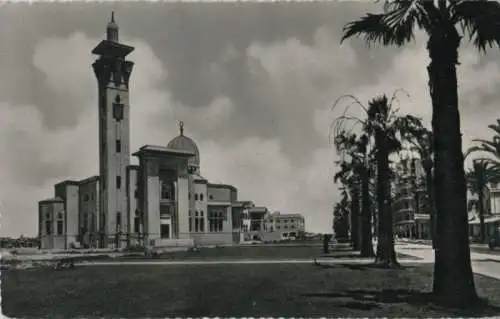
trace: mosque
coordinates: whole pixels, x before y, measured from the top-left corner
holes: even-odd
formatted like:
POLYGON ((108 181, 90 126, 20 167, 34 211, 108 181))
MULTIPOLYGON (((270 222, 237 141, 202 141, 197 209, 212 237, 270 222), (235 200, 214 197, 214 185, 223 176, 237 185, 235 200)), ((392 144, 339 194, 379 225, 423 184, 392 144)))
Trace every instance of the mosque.
POLYGON ((125 59, 135 48, 119 42, 119 30, 113 15, 107 26, 107 36, 91 52, 98 57, 92 65, 98 83, 99 131, 99 175, 78 181, 70 180, 62 181, 54 186, 55 197, 39 202, 38 231, 42 249, 67 249, 75 247, 117 248, 140 244, 152 245, 173 244, 177 245, 192 244, 233 244, 240 242, 243 213, 253 203, 238 201, 237 189, 231 185, 211 183, 200 175, 200 152, 195 142, 184 133, 184 124, 180 123, 179 134, 165 146, 144 145, 132 155, 138 157, 139 165, 130 165, 130 123, 129 82, 134 63, 125 59))

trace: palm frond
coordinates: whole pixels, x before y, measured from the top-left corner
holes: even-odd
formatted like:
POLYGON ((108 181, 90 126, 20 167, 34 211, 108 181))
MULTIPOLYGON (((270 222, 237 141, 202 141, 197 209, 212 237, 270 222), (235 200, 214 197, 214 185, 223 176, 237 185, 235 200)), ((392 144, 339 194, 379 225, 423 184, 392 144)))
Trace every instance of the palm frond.
POLYGON ((500 46, 500 3, 496 1, 480 0, 473 1, 461 1, 454 3, 451 7, 453 23, 459 23, 464 32, 468 34, 472 42, 479 51, 484 52, 488 46, 490 49, 494 45, 500 46))
POLYGON ((394 45, 401 46, 413 40, 414 38, 414 29, 416 25, 427 30, 430 29, 431 20, 428 10, 431 14, 437 10, 429 10, 427 7, 427 1, 423 0, 392 0, 385 2, 384 13, 376 14, 368 14, 356 21, 348 23, 344 28, 344 34, 341 41, 354 36, 363 36, 367 43, 380 43, 385 46, 390 45, 394 45))
POLYGON ((362 36, 367 43, 380 43, 385 46, 390 45, 394 45, 401 46, 412 40, 414 38, 412 25, 409 23, 401 27, 394 30, 385 23, 386 14, 368 14, 359 20, 348 23, 344 28, 344 34, 340 42, 355 35, 358 36, 362 36))
POLYGON ((497 123, 496 124, 492 124, 488 125, 488 128, 492 130, 498 135, 500 135, 500 119, 496 119, 497 123))
POLYGON ((491 141, 483 139, 473 139, 472 141, 476 143, 479 143, 480 145, 473 147, 470 148, 471 152, 477 152, 481 151, 487 153, 489 153, 497 157, 500 157, 500 143, 497 143, 497 141, 491 141))

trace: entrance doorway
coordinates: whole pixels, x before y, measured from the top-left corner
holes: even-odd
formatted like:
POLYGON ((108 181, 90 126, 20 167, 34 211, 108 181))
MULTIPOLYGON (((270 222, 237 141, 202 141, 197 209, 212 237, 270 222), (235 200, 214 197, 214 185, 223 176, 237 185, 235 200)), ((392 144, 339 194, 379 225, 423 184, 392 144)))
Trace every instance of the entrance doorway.
POLYGON ((162 239, 169 239, 170 237, 170 225, 168 224, 162 224, 160 228, 160 234, 162 239))

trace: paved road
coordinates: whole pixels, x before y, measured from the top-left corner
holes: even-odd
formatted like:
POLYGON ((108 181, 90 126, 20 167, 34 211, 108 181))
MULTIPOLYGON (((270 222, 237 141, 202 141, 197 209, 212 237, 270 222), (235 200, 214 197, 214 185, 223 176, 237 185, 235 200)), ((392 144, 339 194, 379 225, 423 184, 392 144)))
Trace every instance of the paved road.
MULTIPOLYGON (((472 266, 474 273, 480 274, 497 279, 500 279, 500 255, 496 254, 483 253, 471 252, 472 266)), ((434 252, 432 248, 428 245, 418 244, 405 244, 403 245, 396 245, 396 251, 400 253, 412 256, 419 258, 423 262, 427 262, 434 263, 434 252)))
POLYGON ((500 247, 493 249, 495 250, 490 250, 489 248, 481 247, 471 247, 471 252, 484 253, 494 255, 500 255, 500 247))

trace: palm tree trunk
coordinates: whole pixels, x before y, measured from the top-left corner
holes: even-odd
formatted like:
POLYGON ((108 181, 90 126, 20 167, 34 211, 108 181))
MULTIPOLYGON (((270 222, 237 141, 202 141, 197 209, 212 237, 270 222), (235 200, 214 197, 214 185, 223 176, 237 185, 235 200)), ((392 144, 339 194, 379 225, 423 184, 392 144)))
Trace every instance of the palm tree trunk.
POLYGON ((456 68, 458 61, 458 50, 460 42, 460 37, 454 26, 441 25, 432 31, 427 47, 431 61, 428 67, 430 94, 432 99, 433 113, 432 121, 434 144, 435 173, 434 177, 435 189, 437 240, 437 248, 435 252, 435 258, 433 292, 439 301, 446 304, 463 305, 477 300, 471 264, 468 231, 468 221, 466 199, 466 184, 463 159, 458 102, 456 68))
POLYGON ((433 249, 436 249, 437 236, 436 225, 436 217, 435 215, 436 213, 434 195, 434 181, 432 175, 431 167, 425 167, 426 182, 426 186, 428 201, 429 212, 430 218, 430 228, 432 244, 433 249))
POLYGON ((379 226, 377 250, 375 263, 383 267, 395 267, 399 266, 397 261, 394 247, 393 226, 393 221, 390 200, 390 179, 389 156, 386 139, 382 132, 378 131, 375 134, 375 147, 377 150, 376 156, 377 166, 377 203, 379 214, 379 226))
POLYGON ((485 239, 485 232, 484 211, 484 185, 480 185, 478 189, 478 210, 480 222, 480 238, 481 244, 484 244, 486 240, 485 239))
POLYGON ((360 246, 359 237, 359 199, 358 190, 354 188, 351 192, 351 201, 350 218, 351 240, 353 247, 354 250, 359 250, 360 246))
POLYGON ((361 246, 360 255, 363 257, 373 257, 374 255, 372 239, 371 222, 371 209, 369 187, 369 177, 368 170, 369 169, 365 168, 362 177, 362 198, 361 221, 361 246))

